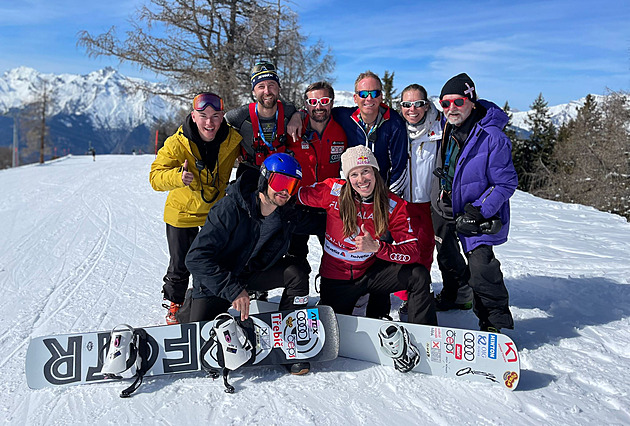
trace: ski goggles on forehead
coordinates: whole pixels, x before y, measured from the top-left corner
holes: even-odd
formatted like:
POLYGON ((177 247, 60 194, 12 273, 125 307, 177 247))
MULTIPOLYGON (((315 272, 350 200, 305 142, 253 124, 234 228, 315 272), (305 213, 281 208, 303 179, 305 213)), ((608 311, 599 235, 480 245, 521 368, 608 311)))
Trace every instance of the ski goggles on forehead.
POLYGON ((257 62, 252 69, 251 75, 253 76, 264 71, 272 71, 277 72, 276 66, 271 63, 267 62, 257 62))
POLYGON ((448 109, 451 105, 452 102, 456 107, 462 107, 464 104, 466 99, 469 99, 465 97, 461 97, 463 98, 458 98, 451 100, 441 100, 440 103, 443 109, 448 109))
POLYGON ((413 107, 418 108, 425 106, 429 103, 425 100, 417 100, 415 101, 403 101, 401 102, 401 106, 405 108, 411 108, 411 106, 415 106, 413 107))
POLYGON ((330 104, 330 103, 332 99, 329 97, 323 97, 321 98, 308 98, 306 101, 307 104, 311 106, 317 106, 318 103, 322 105, 323 106, 330 104))
POLYGON ((357 91, 356 94, 361 98, 366 98, 370 95, 372 98, 376 98, 380 96, 381 96, 382 92, 381 90, 360 90, 362 91, 357 91))
POLYGON ((217 95, 213 93, 205 92, 207 93, 202 93, 196 96, 193 101, 193 109, 197 111, 203 111, 207 106, 211 106, 215 111, 223 111, 224 107, 222 98, 217 95))
POLYGON ((297 191, 301 179, 279 173, 271 173, 268 179, 268 185, 276 192, 280 192, 286 190, 290 195, 294 195, 297 191))

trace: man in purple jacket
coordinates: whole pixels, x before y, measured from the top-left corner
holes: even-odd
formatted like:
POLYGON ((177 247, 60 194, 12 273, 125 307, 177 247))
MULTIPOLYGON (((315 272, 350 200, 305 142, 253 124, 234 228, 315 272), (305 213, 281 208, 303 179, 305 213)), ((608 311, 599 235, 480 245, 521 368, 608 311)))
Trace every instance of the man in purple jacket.
POLYGON ((438 264, 442 274, 444 287, 436 299, 436 309, 442 310, 474 308, 481 330, 498 332, 502 328, 513 329, 513 320, 509 307, 508 292, 504 283, 499 261, 495 258, 492 246, 507 242, 510 214, 509 199, 516 189, 518 180, 512 161, 510 140, 502 131, 508 120, 507 115, 494 103, 478 99, 474 84, 467 74, 462 73, 447 81, 441 91, 440 100, 446 122, 439 151, 431 195, 432 216, 435 234, 438 264), (459 242, 468 262, 461 256, 459 242))

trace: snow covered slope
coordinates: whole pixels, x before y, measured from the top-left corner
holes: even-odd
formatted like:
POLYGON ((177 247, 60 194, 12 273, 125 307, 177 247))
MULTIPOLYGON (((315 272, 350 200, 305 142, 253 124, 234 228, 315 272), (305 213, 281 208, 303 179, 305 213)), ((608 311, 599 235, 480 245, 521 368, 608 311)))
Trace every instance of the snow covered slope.
MULTIPOLYGON (((630 292, 630 224, 621 218, 586 207, 546 201, 518 191, 513 198, 513 225, 508 243, 496 249, 510 294, 517 329, 508 332, 522 352, 522 377, 517 391, 507 392, 494 387, 415 374, 401 374, 389 368, 343 358, 314 365, 311 374, 299 377, 287 375, 283 368, 260 367, 243 370, 232 375, 237 394, 224 394, 222 383, 196 374, 147 379, 136 395, 126 401, 117 397, 123 387, 120 383, 28 390, 24 373, 24 360, 29 337, 58 333, 111 328, 123 322, 140 327, 164 322, 160 290, 168 259, 162 211, 166 194, 152 191, 147 179, 153 156, 127 156, 67 157, 50 163, 0 171, 0 224, 0 288, 4 289, 0 333, 0 413, 8 424, 44 425, 123 424, 299 424, 303 425, 480 424, 555 425, 630 424, 629 400, 630 292)), ((477 322, 472 312, 439 313, 440 324, 474 328, 477 322)), ((321 250, 312 238, 310 260, 316 270, 321 250)), ((442 285, 436 265, 431 273, 437 291, 442 285)), ((310 296, 318 297, 312 282, 310 296)), ((279 300, 279 291, 274 291, 273 300, 279 300)))

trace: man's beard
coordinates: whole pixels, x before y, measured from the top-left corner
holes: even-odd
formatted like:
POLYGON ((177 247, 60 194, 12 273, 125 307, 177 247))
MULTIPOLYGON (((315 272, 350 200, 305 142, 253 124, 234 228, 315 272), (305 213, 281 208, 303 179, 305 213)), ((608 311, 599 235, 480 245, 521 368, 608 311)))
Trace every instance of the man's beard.
POLYGON ((257 98, 258 103, 262 105, 263 107, 268 108, 273 108, 277 103, 278 99, 277 97, 273 95, 272 94, 270 98, 264 100, 264 95, 257 98))
MULTIPOLYGON (((281 207, 285 205, 287 203, 280 204, 277 202, 276 201, 274 196, 273 198, 269 196, 267 191, 265 191, 264 194, 264 196, 268 203, 269 203, 276 206, 277 207, 281 207)), ((275 192, 274 193, 275 195, 275 192)))
POLYGON ((330 117, 330 113, 326 110, 315 110, 314 113, 317 112, 324 112, 324 114, 319 116, 314 114, 310 116, 312 120, 319 123, 323 123, 327 122, 330 117))

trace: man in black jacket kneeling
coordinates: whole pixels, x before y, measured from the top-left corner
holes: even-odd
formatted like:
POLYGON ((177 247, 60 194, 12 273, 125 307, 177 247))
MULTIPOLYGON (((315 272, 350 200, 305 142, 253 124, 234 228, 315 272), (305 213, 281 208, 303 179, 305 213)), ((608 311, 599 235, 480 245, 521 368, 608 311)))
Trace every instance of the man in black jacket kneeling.
MULTIPOLYGON (((186 257, 186 266, 193 277, 193 286, 190 322, 211 320, 231 307, 240 312, 242 321, 248 318, 250 301, 248 291, 261 291, 284 287, 279 310, 303 309, 307 306, 309 292, 308 271, 284 259, 289 246, 291 235, 297 223, 296 213, 290 200, 297 190, 302 174, 300 164, 290 154, 278 153, 270 156, 264 161, 259 173, 253 169, 242 174, 227 190, 227 195, 213 206, 202 229, 194 241, 186 257)), ((291 366, 291 374, 304 374, 309 371, 309 363, 303 362, 291 366)))

